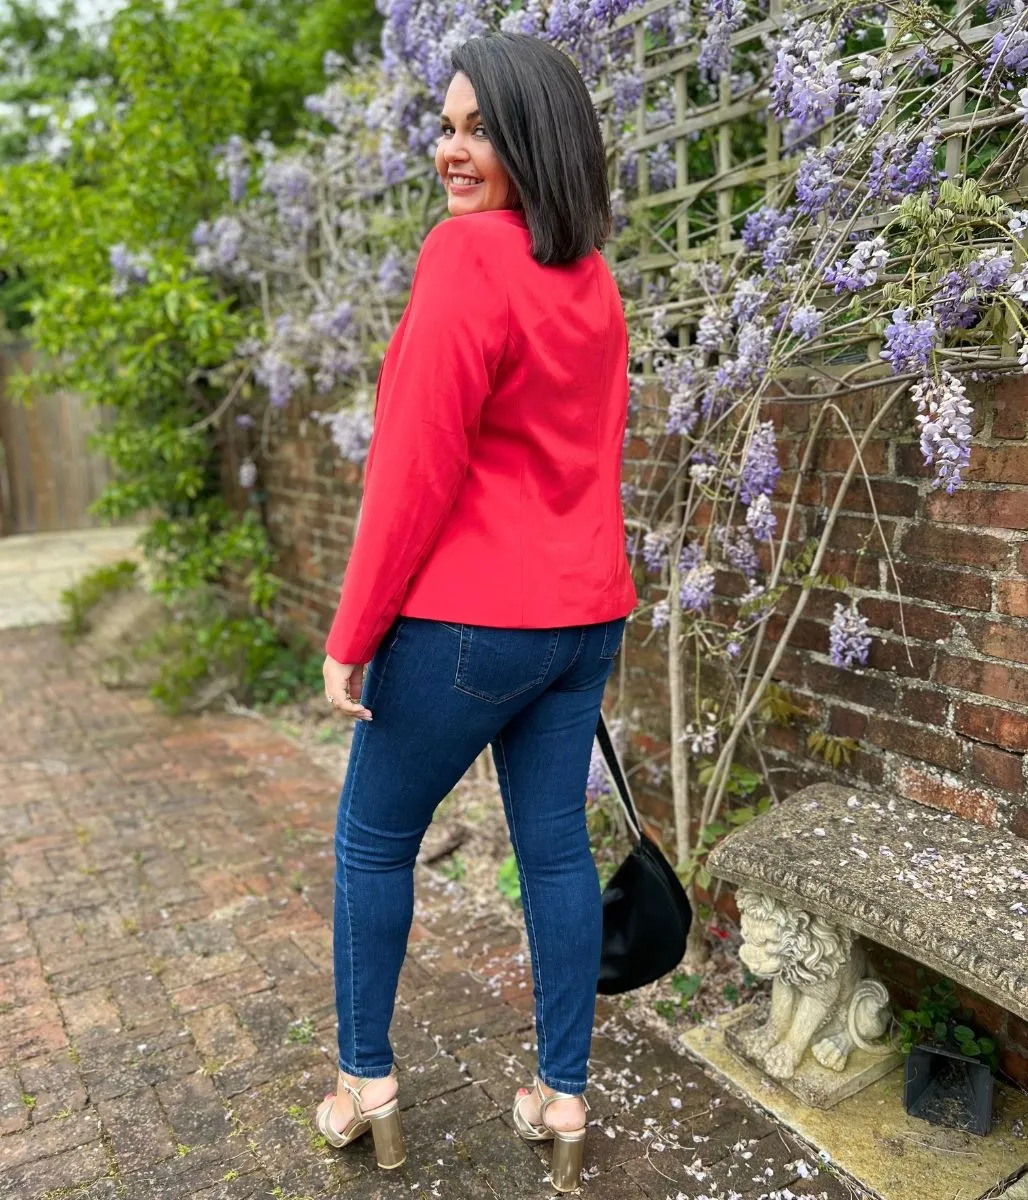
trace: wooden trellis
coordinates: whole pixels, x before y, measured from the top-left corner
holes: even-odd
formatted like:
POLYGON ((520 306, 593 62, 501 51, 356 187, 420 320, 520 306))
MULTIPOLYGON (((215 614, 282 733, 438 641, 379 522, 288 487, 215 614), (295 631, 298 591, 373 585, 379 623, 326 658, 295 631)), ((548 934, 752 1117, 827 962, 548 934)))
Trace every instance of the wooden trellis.
MULTIPOLYGON (((700 78, 700 43, 678 48, 647 36, 647 25, 657 14, 673 10, 680 0, 654 0, 618 21, 616 35, 632 41, 634 74, 643 87, 630 132, 615 129, 614 89, 606 78, 593 96, 603 119, 606 145, 618 148, 611 161, 611 185, 620 189, 629 214, 642 219, 643 228, 633 262, 645 283, 680 263, 709 258, 726 264, 742 249, 741 230, 746 214, 766 203, 781 209, 788 202, 802 151, 784 145, 782 123, 770 112, 768 78, 755 78, 733 89, 731 71, 723 72, 715 90, 700 78), (661 145, 673 150, 674 186, 656 189, 648 169, 648 155, 661 145), (673 119, 657 128, 646 128, 655 93, 673 96, 673 119), (634 186, 626 187, 620 168, 625 154, 634 156, 637 164, 634 186), (708 153, 690 156, 689 145, 700 140, 708 153), (745 157, 740 153, 740 130, 749 130, 745 157)), ((944 17, 940 6, 940 34, 931 40, 931 51, 944 67, 952 96, 938 123, 947 176, 953 180, 980 175, 970 152, 975 140, 1000 131, 1010 144, 1005 153, 1028 164, 1021 131, 1002 128, 1017 124, 1015 114, 994 110, 987 94, 970 84, 981 65, 972 56, 986 54, 1001 22, 971 23, 975 5, 958 1, 957 13, 944 17)), ((781 0, 766 0, 767 15, 730 35, 734 62, 767 70, 766 39, 782 29, 786 17, 781 0)), ((872 342, 829 359, 818 355, 820 368, 830 371, 857 361, 878 362, 878 343, 872 342)), ((1002 191, 1009 198, 1028 196, 1028 165, 1013 171, 1007 166, 1002 191)), ((883 116, 881 128, 895 127, 902 112, 909 116, 911 88, 899 92, 883 116)), ((889 52, 894 73, 921 48, 921 42, 912 41, 889 52)), ((703 298, 682 305, 671 324, 693 324, 703 298)), ((837 117, 817 135, 821 148, 838 138, 843 117, 837 117)), ((853 230, 869 230, 883 217, 871 214, 854 220, 853 230)), ((886 44, 894 42, 893 10, 882 30, 886 44)), ((844 59, 841 80, 846 83, 856 59, 844 59)), ((824 8, 814 5, 803 8, 804 16, 816 17, 824 8)), ((814 221, 800 239, 819 235, 814 221)))

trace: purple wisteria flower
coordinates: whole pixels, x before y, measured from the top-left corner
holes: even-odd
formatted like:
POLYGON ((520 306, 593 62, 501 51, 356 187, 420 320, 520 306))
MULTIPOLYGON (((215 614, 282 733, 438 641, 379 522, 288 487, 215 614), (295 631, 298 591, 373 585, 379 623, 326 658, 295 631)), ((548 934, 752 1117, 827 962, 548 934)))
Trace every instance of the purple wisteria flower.
POLYGON ((755 275, 750 275, 739 279, 734 288, 730 306, 733 319, 738 323, 750 322, 757 314, 766 298, 766 292, 759 277, 755 275))
POLYGON ((216 146, 213 152, 217 160, 215 171, 218 178, 228 181, 231 202, 238 205, 245 197, 251 172, 248 157, 248 151, 244 139, 238 135, 232 135, 226 144, 216 146))
POLYGON ((709 82, 718 80, 731 65, 731 35, 745 23, 746 11, 744 0, 704 0, 705 30, 701 43, 698 65, 701 77, 709 82))
POLYGON ((835 114, 840 94, 839 62, 837 48, 828 22, 804 21, 794 32, 787 35, 779 45, 771 83, 771 110, 780 119, 791 118, 807 129, 823 124, 835 114))
POLYGON ((941 331, 945 332, 957 328, 972 328, 981 319, 983 306, 991 294, 1007 281, 1013 268, 1013 252, 990 248, 961 269, 951 269, 941 279, 931 303, 941 331))
POLYGON ((916 420, 921 432, 920 445, 926 465, 936 465, 936 476, 933 487, 945 485, 948 494, 952 494, 961 482, 961 474, 970 463, 972 435, 970 420, 973 410, 967 399, 963 383, 951 373, 943 371, 937 381, 926 378, 911 388, 911 395, 917 406, 918 413, 916 420))
POLYGON ((359 392, 352 405, 330 413, 314 412, 310 415, 317 422, 328 429, 332 443, 343 458, 358 465, 366 461, 373 431, 373 412, 364 394, 359 392))
POLYGON ((746 578, 752 578, 757 575, 760 569, 760 561, 748 529, 736 529, 726 526, 718 526, 714 532, 715 539, 723 549, 725 558, 730 565, 743 573, 746 578))
POLYGON ((884 133, 873 146, 867 186, 870 196, 880 199, 896 199, 907 194, 913 194, 935 186, 944 173, 935 169, 935 155, 939 140, 938 129, 927 132, 912 148, 902 133, 884 133))
POLYGON ((816 216, 825 211, 830 217, 840 214, 849 195, 842 181, 842 149, 833 145, 820 150, 808 149, 798 168, 796 184, 796 199, 799 210, 807 216, 816 216))
POLYGON ((847 291, 858 292, 876 283, 879 273, 887 263, 889 256, 883 236, 873 238, 859 241, 847 261, 837 260, 835 264, 826 269, 824 278, 826 283, 833 286, 833 291, 837 294, 847 291))
POLYGON ((653 573, 660 573, 668 559, 668 548, 667 537, 663 533, 652 531, 646 534, 643 540, 642 554, 647 570, 653 573))
POLYGON ((742 239, 746 249, 752 251, 763 250, 778 230, 790 226, 794 216, 792 208, 781 212, 771 206, 765 205, 747 216, 742 232, 742 239))
POLYGON ((797 240, 797 231, 781 226, 775 230, 763 251, 762 259, 765 270, 769 272, 789 262, 792 256, 797 240))
POLYGON ((775 430, 772 420, 758 425, 752 433, 742 466, 740 486, 740 496, 744 504, 749 505, 760 495, 771 496, 774 491, 781 471, 778 460, 775 430))
POLYGON ((822 313, 812 306, 803 306, 793 311, 790 323, 791 332, 806 341, 814 340, 821 332, 822 313))
POLYGON ((240 464, 238 475, 238 482, 241 487, 248 490, 253 488, 257 480, 257 470, 256 466, 252 460, 248 458, 240 464))
POLYGON ((836 604, 829 634, 831 662, 839 668, 848 669, 866 665, 871 643, 868 621, 853 607, 846 608, 841 604, 836 604))
POLYGON ((845 112, 856 112, 858 129, 862 135, 879 121, 886 107, 898 91, 895 86, 885 86, 885 78, 890 68, 888 55, 860 54, 858 58, 858 65, 852 68, 851 77, 861 83, 854 89, 856 95, 846 106, 845 112))
POLYGON ((272 349, 267 349, 253 368, 256 381, 268 390, 270 404, 276 408, 284 408, 294 393, 306 385, 307 377, 305 372, 272 349))
POLYGON ((130 253, 124 243, 118 243, 111 246, 109 252, 109 262, 115 277, 110 288, 114 295, 121 295, 128 291, 133 284, 146 283, 149 279, 149 270, 153 261, 149 252, 130 253))
POLYGON ((718 351, 730 336, 730 323, 716 308, 708 307, 701 316, 697 326, 696 341, 698 346, 707 351, 718 351))
POLYGON ((768 494, 761 494, 756 497, 747 509, 746 518, 746 524, 755 538, 760 541, 769 541, 773 538, 777 525, 777 519, 772 509, 768 494))
POLYGON ((928 316, 911 321, 909 307, 901 306, 894 309, 892 322, 885 327, 885 348, 880 353, 880 358, 890 362, 894 374, 902 374, 916 368, 926 370, 938 340, 939 330, 934 316, 928 316))
POLYGON ((715 569, 708 561, 688 569, 682 577, 679 596, 682 608, 687 611, 701 613, 709 610, 713 597, 715 585, 715 569))
POLYGON ((652 628, 657 629, 665 628, 668 624, 670 619, 670 603, 666 600, 661 600, 654 605, 651 616, 651 624, 652 628))
POLYGON ((989 73, 995 72, 1000 75, 1023 76, 1028 74, 1028 31, 1020 28, 1009 32, 999 32, 994 36, 990 53, 985 69, 989 73))

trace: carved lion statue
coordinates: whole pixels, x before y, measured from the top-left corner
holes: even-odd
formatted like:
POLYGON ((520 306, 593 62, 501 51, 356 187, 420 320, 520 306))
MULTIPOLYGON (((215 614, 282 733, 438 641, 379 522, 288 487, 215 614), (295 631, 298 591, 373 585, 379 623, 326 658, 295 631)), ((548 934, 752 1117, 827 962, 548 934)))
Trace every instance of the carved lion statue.
POLYGON ((740 949, 740 959, 755 976, 773 979, 770 1017, 756 1034, 766 1073, 777 1079, 791 1078, 809 1046, 819 1064, 841 1073, 854 1046, 875 1054, 892 1052, 890 1047, 872 1044, 891 1026, 889 996, 882 982, 872 977, 863 950, 853 933, 806 912, 794 909, 754 889, 743 887, 736 894, 744 943, 740 949))

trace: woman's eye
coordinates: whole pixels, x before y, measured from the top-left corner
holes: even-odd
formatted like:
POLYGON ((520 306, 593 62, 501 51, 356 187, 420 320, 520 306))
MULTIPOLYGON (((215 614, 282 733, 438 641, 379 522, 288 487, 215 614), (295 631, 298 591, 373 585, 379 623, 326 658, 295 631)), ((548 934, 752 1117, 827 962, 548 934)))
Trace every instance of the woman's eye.
POLYGON ((486 131, 483 125, 477 125, 473 131, 476 136, 486 137, 487 135, 486 131))

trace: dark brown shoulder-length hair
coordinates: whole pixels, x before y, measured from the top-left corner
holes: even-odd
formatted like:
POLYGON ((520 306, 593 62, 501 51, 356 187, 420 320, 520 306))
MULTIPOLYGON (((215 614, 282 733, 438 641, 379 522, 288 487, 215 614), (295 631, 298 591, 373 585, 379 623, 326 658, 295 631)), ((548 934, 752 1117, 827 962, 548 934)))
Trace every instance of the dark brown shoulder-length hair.
POLYGON ((502 33, 470 38, 452 53, 453 70, 465 74, 473 86, 487 134, 496 153, 515 185, 531 233, 534 259, 545 265, 568 264, 603 246, 611 231, 611 207, 604 148, 599 122, 587 88, 576 66, 567 56, 543 40, 525 35, 502 33))

